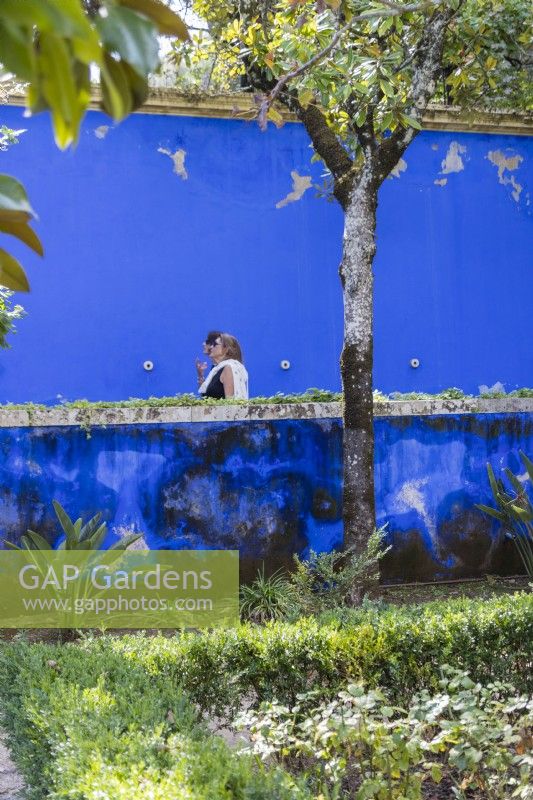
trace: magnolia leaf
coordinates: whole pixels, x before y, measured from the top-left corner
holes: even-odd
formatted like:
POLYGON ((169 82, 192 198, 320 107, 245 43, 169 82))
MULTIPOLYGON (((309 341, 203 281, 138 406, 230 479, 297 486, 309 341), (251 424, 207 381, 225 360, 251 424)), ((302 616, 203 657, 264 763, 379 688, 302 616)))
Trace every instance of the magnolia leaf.
POLYGON ((4 249, 0 249, 0 285, 5 287, 13 291, 21 291, 25 292, 29 291, 29 284, 25 273, 19 262, 4 249))
POLYGON ((37 253, 42 256, 44 255, 42 244, 38 236, 26 222, 12 221, 0 219, 0 231, 14 236, 23 242, 37 253))
POLYGON ((32 35, 31 31, 18 28, 0 17, 0 49, 3 67, 18 76, 21 80, 30 81, 34 78, 35 63, 33 45, 32 35))
POLYGON ((133 111, 142 106, 148 97, 149 89, 148 79, 141 75, 126 62, 121 62, 120 65, 123 76, 127 82, 130 96, 131 111, 133 111))
POLYGON ((298 93, 298 101, 304 109, 314 100, 314 92, 310 89, 304 89, 298 93))
POLYGON ((267 118, 273 122, 276 126, 278 128, 282 127, 284 123, 283 117, 281 113, 276 109, 272 106, 270 106, 267 113, 267 118))
POLYGON ((400 113, 399 116, 401 122, 404 127, 412 127, 417 130, 421 130, 422 128, 421 122, 417 119, 407 115, 407 114, 400 113))
POLYGON ((57 28, 58 22, 58 10, 46 0, 8 0, 2 0, 0 8, 0 17, 2 21, 8 20, 15 25, 25 27, 30 30, 33 30, 34 26, 41 30, 53 30, 57 28))
POLYGON ((79 126, 82 114, 79 106, 77 89, 73 75, 71 57, 66 43, 60 36, 50 32, 44 32, 39 39, 39 55, 38 62, 42 78, 42 92, 51 109, 54 125, 54 132, 57 145, 63 149, 77 139, 79 126))
POLYGON ((102 107, 111 117, 117 120, 122 119, 129 114, 133 107, 132 96, 127 74, 124 63, 117 61, 110 56, 106 54, 104 58, 101 75, 102 99, 102 107))
POLYGON ((152 22, 134 11, 124 7, 109 7, 107 16, 98 18, 96 23, 107 51, 116 51, 124 61, 130 64, 140 75, 145 76, 156 70, 159 64, 158 45, 156 29, 152 22))
POLYGON ((149 18, 155 23, 160 34, 176 36, 184 41, 188 41, 190 37, 186 26, 178 15, 158 0, 118 0, 119 4, 138 12, 149 18))
POLYGON ((5 174, 0 174, 0 221, 12 221, 25 222, 31 218, 36 216, 30 204, 25 190, 22 184, 14 178, 5 174))

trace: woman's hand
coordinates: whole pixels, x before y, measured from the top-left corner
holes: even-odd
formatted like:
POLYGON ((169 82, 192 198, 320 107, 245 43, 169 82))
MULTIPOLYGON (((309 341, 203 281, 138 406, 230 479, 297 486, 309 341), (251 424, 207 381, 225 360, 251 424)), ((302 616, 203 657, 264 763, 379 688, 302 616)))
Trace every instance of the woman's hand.
POLYGON ((195 364, 197 372, 198 384, 199 385, 203 384, 205 371, 208 366, 206 362, 201 362, 199 358, 196 358, 195 364))

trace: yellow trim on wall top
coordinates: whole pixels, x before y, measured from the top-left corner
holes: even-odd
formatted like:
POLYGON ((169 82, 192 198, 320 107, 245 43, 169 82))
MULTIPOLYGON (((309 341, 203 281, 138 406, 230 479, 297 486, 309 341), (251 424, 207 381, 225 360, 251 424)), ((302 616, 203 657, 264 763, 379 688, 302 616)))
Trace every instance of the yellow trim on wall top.
MULTIPOLYGON (((222 95, 187 95, 172 89, 153 89, 145 103, 136 113, 249 120, 253 119, 257 110, 250 94, 238 93, 222 95)), ((453 131, 521 135, 533 135, 533 116, 511 112, 478 112, 466 113, 458 109, 444 107, 435 105, 428 108, 423 118, 423 128, 429 130, 448 130, 453 131)), ((23 93, 17 93, 10 96, 8 104, 21 106, 25 104, 25 97, 23 93)), ((296 116, 281 106, 277 106, 285 122, 297 122, 296 116)), ((99 109, 99 92, 94 90, 91 108, 99 109)))

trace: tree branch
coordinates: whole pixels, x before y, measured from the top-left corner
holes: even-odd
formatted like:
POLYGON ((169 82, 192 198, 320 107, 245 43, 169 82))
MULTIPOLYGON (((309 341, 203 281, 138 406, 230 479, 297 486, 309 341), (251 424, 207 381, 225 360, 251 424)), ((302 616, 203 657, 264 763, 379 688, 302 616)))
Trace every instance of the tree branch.
MULTIPOLYGON (((406 115, 420 122, 423 114, 435 90, 435 86, 442 67, 442 53, 446 31, 451 21, 459 9, 446 8, 442 11, 435 13, 427 19, 421 39, 420 44, 417 48, 417 60, 413 74, 410 100, 406 106, 406 115)), ((379 145, 378 152, 379 171, 378 180, 382 181, 397 163, 410 143, 419 131, 413 127, 404 128, 399 126, 392 134, 379 145)))
POLYGON ((311 103, 305 108, 296 101, 296 113, 308 132, 315 150, 322 159, 332 174, 334 181, 334 195, 344 209, 347 205, 352 183, 350 179, 354 174, 354 162, 334 132, 329 126, 323 113, 315 103, 311 103))

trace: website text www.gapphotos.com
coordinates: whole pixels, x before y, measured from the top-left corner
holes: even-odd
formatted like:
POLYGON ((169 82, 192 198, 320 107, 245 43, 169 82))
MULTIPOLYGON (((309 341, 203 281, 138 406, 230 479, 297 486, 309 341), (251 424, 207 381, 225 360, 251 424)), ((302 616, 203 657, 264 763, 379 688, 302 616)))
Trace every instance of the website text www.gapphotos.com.
POLYGON ((162 598, 149 598, 144 596, 132 598, 121 596, 111 598, 76 598, 72 600, 64 600, 57 598, 23 598, 22 603, 26 612, 51 611, 62 613, 82 615, 86 613, 108 615, 116 612, 133 613, 141 611, 152 612, 165 612, 174 611, 178 612, 213 611, 213 601, 208 598, 177 598, 172 601, 162 598))

